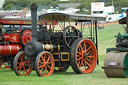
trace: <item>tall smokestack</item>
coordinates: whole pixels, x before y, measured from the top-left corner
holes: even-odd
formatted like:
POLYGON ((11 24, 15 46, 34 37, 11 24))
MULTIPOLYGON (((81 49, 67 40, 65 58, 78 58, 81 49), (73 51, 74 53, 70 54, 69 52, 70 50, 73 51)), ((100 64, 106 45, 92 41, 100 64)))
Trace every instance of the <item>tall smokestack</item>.
POLYGON ((2 9, 5 2, 5 0, 0 0, 0 9, 2 9))
POLYGON ((32 40, 34 41, 38 40, 36 39, 37 31, 37 9, 38 7, 36 3, 34 3, 30 5, 31 12, 31 16, 32 28, 32 40))

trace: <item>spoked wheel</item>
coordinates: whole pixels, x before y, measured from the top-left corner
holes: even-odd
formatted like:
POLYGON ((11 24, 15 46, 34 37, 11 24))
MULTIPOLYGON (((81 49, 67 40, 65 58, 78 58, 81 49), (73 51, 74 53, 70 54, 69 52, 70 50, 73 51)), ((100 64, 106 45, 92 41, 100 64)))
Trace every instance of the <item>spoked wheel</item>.
POLYGON ((29 29, 25 29, 23 30, 22 31, 20 36, 20 40, 23 45, 26 45, 27 42, 31 41, 32 37, 32 31, 29 29))
POLYGON ((72 69, 73 67, 74 72, 78 74, 85 73, 89 73, 93 71, 96 65, 97 57, 97 51, 95 46, 93 42, 89 39, 79 38, 81 39, 78 39, 75 41, 74 42, 72 46, 71 45, 70 54, 70 62, 72 69))
POLYGON ((25 52, 24 51, 20 51, 17 55, 16 53, 15 59, 14 57, 13 68, 17 76, 26 76, 30 74, 32 70, 31 61, 30 59, 29 61, 29 59, 25 52))
POLYGON ((63 32, 63 35, 64 41, 67 47, 70 48, 73 42, 78 38, 79 38, 79 34, 77 29, 75 27, 71 26, 67 26, 63 32))
POLYGON ((35 63, 35 68, 38 75, 39 76, 48 76, 52 75, 52 74, 54 70, 54 59, 52 55, 50 55, 52 54, 46 51, 41 51, 43 52, 40 52, 37 56, 35 63))
POLYGON ((128 77, 128 52, 108 52, 104 60, 104 67, 103 68, 105 73, 107 77, 113 77, 124 78, 128 77))

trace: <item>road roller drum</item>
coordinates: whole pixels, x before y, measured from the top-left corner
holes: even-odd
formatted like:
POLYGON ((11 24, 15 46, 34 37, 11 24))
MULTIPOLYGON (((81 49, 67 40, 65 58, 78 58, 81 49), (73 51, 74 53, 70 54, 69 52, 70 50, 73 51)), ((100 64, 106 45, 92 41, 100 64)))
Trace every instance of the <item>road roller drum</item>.
POLYGON ((123 78, 128 77, 128 52, 119 52, 113 51, 115 52, 110 51, 112 52, 108 52, 105 58, 104 63, 104 67, 103 68, 105 73, 107 77, 118 77, 123 78))

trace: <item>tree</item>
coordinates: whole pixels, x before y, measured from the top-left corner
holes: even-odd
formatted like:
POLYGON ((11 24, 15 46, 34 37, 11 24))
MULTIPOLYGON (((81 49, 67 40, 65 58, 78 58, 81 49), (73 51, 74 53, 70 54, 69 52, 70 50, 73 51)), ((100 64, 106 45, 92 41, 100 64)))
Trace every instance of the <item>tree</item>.
POLYGON ((12 4, 8 4, 10 5, 6 5, 3 9, 4 10, 8 10, 6 9, 10 10, 15 6, 12 4))

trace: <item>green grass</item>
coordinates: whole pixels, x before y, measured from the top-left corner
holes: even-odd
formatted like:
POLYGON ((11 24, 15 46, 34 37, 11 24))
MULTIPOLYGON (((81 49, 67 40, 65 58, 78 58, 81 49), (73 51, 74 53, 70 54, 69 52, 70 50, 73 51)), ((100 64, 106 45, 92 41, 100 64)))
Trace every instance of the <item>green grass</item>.
POLYGON ((100 65, 98 66, 96 66, 95 71, 94 69, 93 73, 87 74, 75 74, 70 66, 67 72, 61 72, 53 73, 53 75, 49 77, 38 77, 35 71, 32 71, 31 75, 27 76, 16 76, 14 72, 10 69, 3 69, 5 68, 0 69, 0 85, 128 85, 128 81, 127 78, 107 78, 105 74, 104 75, 104 70, 100 67, 103 66, 103 61, 106 54, 106 48, 115 47, 115 35, 119 32, 123 33, 124 30, 122 26, 120 25, 112 25, 108 26, 105 26, 105 29, 99 30, 98 31, 98 35, 99 51, 99 55, 100 65))

